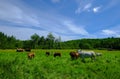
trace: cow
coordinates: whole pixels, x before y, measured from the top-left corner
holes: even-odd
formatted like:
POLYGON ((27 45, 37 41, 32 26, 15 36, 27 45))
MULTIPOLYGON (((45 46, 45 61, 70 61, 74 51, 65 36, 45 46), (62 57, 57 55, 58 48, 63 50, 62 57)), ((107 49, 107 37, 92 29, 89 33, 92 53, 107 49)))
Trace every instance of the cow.
POLYGON ((54 55, 54 57, 58 56, 61 57, 61 53, 57 52, 55 52, 54 55))
POLYGON ((28 52, 28 59, 31 59, 35 57, 35 53, 34 52, 30 52, 29 54, 28 52))
POLYGON ((46 56, 49 56, 50 54, 50 52, 46 52, 46 56))
POLYGON ((71 59, 78 59, 79 57, 79 53, 77 52, 70 52, 71 59))
POLYGON ((26 48, 25 51, 27 52, 31 52, 31 49, 30 48, 26 48))
POLYGON ((20 48, 18 48, 17 47, 16 52, 24 52, 24 49, 20 48))
POLYGON ((80 55, 80 57, 82 57, 83 62, 85 58, 91 58, 91 60, 95 60, 96 59, 96 55, 94 51, 86 51, 78 50, 78 52, 80 55))

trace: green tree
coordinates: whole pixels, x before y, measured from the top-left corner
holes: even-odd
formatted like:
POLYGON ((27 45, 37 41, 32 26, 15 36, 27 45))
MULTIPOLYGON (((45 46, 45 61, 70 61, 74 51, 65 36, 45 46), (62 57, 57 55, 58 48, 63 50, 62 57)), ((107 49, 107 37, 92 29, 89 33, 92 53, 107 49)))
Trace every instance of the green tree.
POLYGON ((58 39, 57 37, 54 42, 54 48, 57 49, 61 49, 62 48, 61 45, 61 41, 62 43, 60 35, 58 39))
POLYGON ((7 39, 7 45, 8 43, 7 48, 11 48, 11 49, 15 48, 16 40, 17 39, 13 36, 8 36, 7 39))
POLYGON ((50 33, 47 35, 46 42, 48 49, 52 49, 54 46, 54 42, 55 38, 52 33, 50 33))
POLYGON ((31 43, 33 49, 34 47, 35 49, 38 48, 38 43, 40 36, 39 38, 39 34, 38 36, 36 33, 31 36, 31 41, 32 45, 31 43))
POLYGON ((38 44, 40 49, 45 49, 45 40, 44 36, 41 36, 39 39, 38 44))
POLYGON ((4 33, 0 32, 0 47, 1 49, 5 49, 7 46, 7 37, 4 33))
POLYGON ((23 41, 23 48, 33 48, 33 44, 32 46, 33 42, 30 40, 27 40, 23 41))
POLYGON ((17 40, 15 46, 17 48, 23 48, 23 41, 19 40, 17 40))

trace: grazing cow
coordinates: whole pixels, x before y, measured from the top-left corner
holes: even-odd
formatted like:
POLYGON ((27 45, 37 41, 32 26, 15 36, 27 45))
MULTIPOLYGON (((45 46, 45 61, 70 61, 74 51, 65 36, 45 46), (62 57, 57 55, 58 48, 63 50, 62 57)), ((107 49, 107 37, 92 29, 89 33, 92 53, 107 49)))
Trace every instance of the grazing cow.
POLYGON ((20 48, 18 48, 17 47, 16 52, 24 52, 24 49, 20 48))
POLYGON ((96 53, 96 56, 102 56, 102 53, 96 53))
POLYGON ((95 60, 96 56, 95 52, 93 51, 84 51, 78 50, 79 55, 80 53, 80 58, 81 56, 84 62, 84 58, 91 58, 91 60, 95 60))
POLYGON ((79 53, 77 52, 70 52, 71 59, 78 59, 79 55, 79 53))
POLYGON ((30 48, 26 48, 25 51, 27 52, 31 52, 31 49, 30 48))
POLYGON ((58 56, 61 57, 61 53, 57 52, 55 52, 54 55, 54 57, 58 56))
POLYGON ((35 54, 34 52, 30 52, 29 54, 28 52, 28 59, 30 59, 34 58, 35 54))
POLYGON ((46 56, 49 56, 50 54, 50 52, 46 52, 46 56))

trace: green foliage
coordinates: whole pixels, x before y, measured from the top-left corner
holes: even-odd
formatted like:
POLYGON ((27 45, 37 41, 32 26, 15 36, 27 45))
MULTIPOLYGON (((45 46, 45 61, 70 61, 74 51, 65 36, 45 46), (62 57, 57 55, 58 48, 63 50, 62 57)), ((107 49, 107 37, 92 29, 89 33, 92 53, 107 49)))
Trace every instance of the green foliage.
POLYGON ((65 42, 61 41, 61 37, 59 36, 58 38, 54 37, 55 36, 51 33, 48 34, 46 38, 44 36, 40 36, 37 34, 36 33, 32 35, 30 40, 26 40, 22 41, 23 40, 18 40, 13 36, 8 36, 1 32, 0 33, 0 49, 6 49, 21 48, 25 48, 40 49, 107 49, 111 50, 115 49, 120 50, 120 38, 115 38, 111 37, 113 38, 96 39, 81 39, 77 40, 63 41, 65 42))
POLYGON ((31 44, 33 47, 31 48, 36 48, 34 49, 38 48, 39 34, 38 36, 35 32, 35 34, 31 36, 31 44))
POLYGON ((71 48, 75 48, 88 49, 115 49, 120 50, 120 38, 115 38, 111 37, 113 38, 98 39, 87 39, 73 40, 64 42, 65 45, 66 43, 68 49, 68 46, 71 50, 71 48))
POLYGON ((14 36, 8 36, 1 32, 0 33, 0 49, 4 49, 11 48, 11 49, 15 48, 16 40, 14 36))
POLYGON ((102 52, 103 55, 101 57, 97 57, 95 62, 94 60, 94 62, 89 59, 86 58, 86 62, 83 63, 80 58, 76 60, 71 60, 70 55, 69 57, 69 52, 72 51, 76 51, 74 50, 31 50, 35 52, 35 58, 31 60, 30 61, 27 57, 27 53, 26 52, 20 53, 14 51, 16 50, 0 50, 0 79, 120 79, 120 58, 120 51, 113 51, 93 50, 96 52, 102 52), (58 57, 54 58, 53 56, 53 52, 57 52, 61 52, 62 56, 63 57, 58 57), (47 57, 45 54, 46 51, 50 51, 51 53, 51 55, 47 57))

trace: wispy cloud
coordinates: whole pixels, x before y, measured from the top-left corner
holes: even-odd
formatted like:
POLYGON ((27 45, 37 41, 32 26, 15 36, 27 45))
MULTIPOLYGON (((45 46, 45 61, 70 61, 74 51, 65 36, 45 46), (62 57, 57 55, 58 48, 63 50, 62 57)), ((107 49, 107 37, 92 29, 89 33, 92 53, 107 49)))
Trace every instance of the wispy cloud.
POLYGON ((106 30, 102 30, 102 33, 105 35, 113 35, 118 34, 116 32, 111 30, 105 29, 106 30))
POLYGON ((116 26, 106 29, 103 29, 101 32, 102 35, 109 36, 120 37, 120 33, 119 28, 120 30, 120 25, 116 26))
POLYGON ((99 11, 101 7, 100 6, 98 7, 94 7, 93 9, 94 14, 95 13, 99 12, 99 11))
POLYGON ((76 0, 76 1, 78 5, 78 7, 75 11, 76 14, 79 14, 85 11, 89 12, 92 7, 92 1, 94 0, 76 0))
POLYGON ((84 6, 83 10, 88 10, 92 5, 93 4, 89 3, 88 4, 84 6))
MULTIPOLYGON (((67 38, 63 40, 69 39, 75 35, 76 34, 83 35, 87 35, 88 33, 84 28, 84 27, 76 25, 71 19, 66 18, 66 17, 53 12, 50 12, 46 10, 40 11, 34 10, 34 8, 28 8, 28 6, 26 5, 21 5, 24 4, 20 1, 16 2, 20 5, 16 5, 13 1, 14 0, 7 1, 9 0, 5 1, 3 0, 0 4, 0 20, 6 22, 2 25, 4 26, 0 26, 0 31, 5 31, 3 32, 11 35, 12 35, 12 34, 16 36, 18 38, 23 39, 23 38, 25 39, 29 37, 34 33, 38 33, 40 35, 44 35, 50 33, 48 32, 52 32, 54 34, 62 37, 65 38, 67 38), (68 35, 67 37, 63 35, 68 35), (8 29, 9 30, 4 30, 4 29, 8 29), (20 32, 21 34, 21 35, 19 34, 20 32), (26 38, 25 36, 26 34, 26 38)), ((90 6, 89 5, 84 8, 86 9, 90 6)))
POLYGON ((43 30, 38 30, 29 28, 19 27, 7 26, 4 25, 0 26, 0 29, 1 27, 0 31, 10 36, 14 35, 17 39, 26 40, 26 39, 30 39, 31 35, 34 35, 32 34, 36 33, 41 36, 48 36, 46 35, 50 32, 43 30))
POLYGON ((99 3, 95 3, 98 1, 94 0, 76 0, 77 6, 78 6, 76 10, 75 11, 76 14, 79 14, 83 12, 91 12, 95 13, 102 12, 104 10, 114 6, 119 3, 120 3, 120 1, 118 0, 111 0, 106 3, 108 4, 104 4, 106 5, 99 3))
POLYGON ((83 26, 78 26, 73 23, 70 21, 66 21, 65 20, 64 25, 68 27, 69 30, 72 30, 70 31, 76 34, 87 35, 88 35, 88 33, 84 28, 83 26))
POLYGON ((29 13, 28 9, 26 12, 25 6, 22 7, 17 5, 12 1, 14 0, 7 1, 9 0, 2 0, 0 4, 0 11, 1 9, 0 14, 0 19, 6 21, 18 24, 25 25, 29 25, 27 26, 31 25, 35 25, 35 26, 39 25, 39 21, 38 20, 34 14, 30 13, 29 13))
POLYGON ((92 5, 93 4, 89 3, 85 5, 80 5, 75 12, 77 14, 78 14, 85 11, 89 12, 92 5))
MULTIPOLYGON (((77 18, 72 16, 73 14, 64 13, 64 11, 65 10, 69 12, 73 11, 74 10, 76 13, 77 14, 79 14, 83 12, 92 12, 94 13, 101 12, 103 8, 105 8, 106 7, 101 5, 95 4, 94 6, 93 0, 75 0, 76 2, 71 1, 70 5, 68 3, 68 6, 61 9, 59 9, 60 11, 56 10, 59 8, 54 8, 54 5, 51 6, 51 2, 56 3, 62 2, 62 0, 52 0, 48 1, 48 3, 42 1, 45 1, 43 0, 38 0, 40 1, 35 0, 33 4, 32 5, 31 2, 29 2, 22 0, 1 0, 0 3, 0 31, 11 35, 15 35, 17 38, 24 39, 22 38, 26 39, 30 37, 33 33, 37 33, 37 34, 45 36, 50 32, 51 32, 56 36, 61 36, 62 39, 65 40, 84 38, 91 37, 96 37, 99 35, 107 36, 111 35, 120 36, 120 31, 114 28, 109 28, 101 30, 99 34, 98 35, 94 34, 92 34, 88 33, 92 31, 89 31, 94 28, 94 23, 93 25, 91 22, 91 26, 88 24, 87 25, 88 20, 90 23, 89 19, 92 20, 95 18, 93 16, 93 19, 87 18, 89 17, 82 16, 82 19, 84 18, 84 22, 85 23, 81 24, 82 20, 79 19, 81 16, 77 17, 77 18), (38 2, 42 2, 48 6, 44 6, 44 9, 42 5, 38 5, 37 1, 38 2), (77 8, 75 5, 73 10, 70 10, 72 6, 71 5, 73 3, 77 3, 77 8), (89 29, 89 25, 91 28, 93 26, 93 28, 89 29), (38 6, 32 6, 35 4, 38 6), (75 11, 75 7, 76 7, 76 11, 75 11), (75 23, 78 22, 80 23, 75 23), (86 30, 87 28, 88 30, 86 30), (60 14, 61 13, 63 14, 60 14), (67 15, 69 16, 66 16, 67 15), (87 19, 87 22, 86 21, 87 19), (8 30, 5 30, 6 29, 8 30)), ((64 3, 61 4, 65 4, 68 2, 64 0, 64 3)), ((114 3, 115 5, 118 0, 114 0, 117 1, 114 3)))

